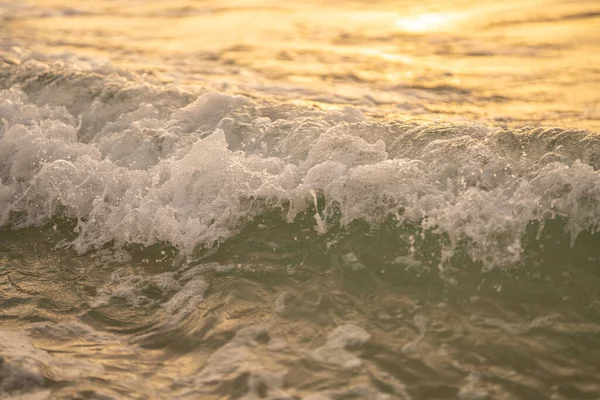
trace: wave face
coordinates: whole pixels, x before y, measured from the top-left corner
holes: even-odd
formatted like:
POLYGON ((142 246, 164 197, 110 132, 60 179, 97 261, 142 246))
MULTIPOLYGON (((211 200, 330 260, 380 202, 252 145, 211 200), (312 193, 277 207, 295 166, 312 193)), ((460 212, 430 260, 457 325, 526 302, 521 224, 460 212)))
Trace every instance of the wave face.
POLYGON ((458 247, 486 268, 515 265, 523 256, 523 239, 532 223, 542 229, 546 220, 561 218, 573 243, 581 232, 595 232, 600 221, 600 143, 598 135, 589 131, 552 128, 499 129, 475 124, 434 123, 426 124, 369 119, 353 108, 329 111, 256 100, 214 92, 196 95, 179 89, 164 89, 136 80, 105 66, 85 71, 68 70, 31 60, 2 72, 0 99, 0 226, 11 229, 51 224, 64 219, 75 221, 76 236, 67 243, 80 253, 111 243, 118 247, 130 244, 151 245, 165 241, 187 256, 199 248, 209 248, 234 236, 258 216, 275 213, 290 223, 308 214, 308 228, 321 235, 333 229, 348 230, 356 223, 365 223, 376 230, 383 226, 412 227, 405 245, 413 254, 425 235, 438 237, 440 266, 451 257, 458 247))

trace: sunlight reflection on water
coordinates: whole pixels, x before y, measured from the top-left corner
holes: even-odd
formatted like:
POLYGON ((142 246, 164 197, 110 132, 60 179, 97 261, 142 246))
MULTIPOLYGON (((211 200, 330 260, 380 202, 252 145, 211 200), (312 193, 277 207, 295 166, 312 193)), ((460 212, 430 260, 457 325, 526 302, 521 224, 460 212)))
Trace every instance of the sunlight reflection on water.
POLYGON ((105 58, 118 65, 151 71, 165 81, 182 85, 208 81, 225 83, 243 94, 258 90, 259 95, 296 101, 300 98, 323 105, 354 105, 371 115, 396 117, 407 113, 419 118, 464 118, 508 125, 537 124, 599 128, 600 124, 595 116, 599 107, 600 71, 593 66, 600 64, 600 26, 596 3, 592 1, 563 2, 548 0, 525 3, 519 1, 491 2, 440 1, 423 4, 410 1, 394 2, 306 2, 291 4, 269 1, 196 2, 187 0, 116 3, 96 0, 75 5, 53 0, 33 2, 29 5, 3 7, 6 20, 0 34, 4 41, 23 45, 46 53, 73 52, 105 58))

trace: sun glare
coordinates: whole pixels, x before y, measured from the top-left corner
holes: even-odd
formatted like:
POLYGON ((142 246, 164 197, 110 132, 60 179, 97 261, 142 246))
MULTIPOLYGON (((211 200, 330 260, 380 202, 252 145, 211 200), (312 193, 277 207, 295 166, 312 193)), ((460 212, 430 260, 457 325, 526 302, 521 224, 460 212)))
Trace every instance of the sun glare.
POLYGON ((404 30, 414 32, 422 32, 439 30, 448 24, 449 19, 447 15, 435 13, 427 13, 423 14, 417 15, 404 18, 400 18, 395 21, 396 26, 404 30))

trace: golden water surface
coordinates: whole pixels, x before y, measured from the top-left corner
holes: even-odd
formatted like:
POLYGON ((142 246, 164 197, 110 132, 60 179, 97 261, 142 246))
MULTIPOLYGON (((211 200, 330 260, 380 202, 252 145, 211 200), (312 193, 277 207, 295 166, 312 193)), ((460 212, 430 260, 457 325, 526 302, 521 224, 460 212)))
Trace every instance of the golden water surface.
POLYGON ((287 2, 268 0, 193 1, 189 0, 76 1, 60 0, 35 0, 20 4, 3 4, 0 13, 4 20, 0 29, 2 40, 15 46, 52 54, 64 52, 99 57, 116 65, 131 68, 171 85, 200 85, 262 97, 274 97, 324 106, 346 104, 356 105, 368 114, 381 117, 430 119, 439 117, 483 121, 498 125, 540 124, 599 129, 600 122, 600 5, 592 0, 484 1, 317 1, 287 2))

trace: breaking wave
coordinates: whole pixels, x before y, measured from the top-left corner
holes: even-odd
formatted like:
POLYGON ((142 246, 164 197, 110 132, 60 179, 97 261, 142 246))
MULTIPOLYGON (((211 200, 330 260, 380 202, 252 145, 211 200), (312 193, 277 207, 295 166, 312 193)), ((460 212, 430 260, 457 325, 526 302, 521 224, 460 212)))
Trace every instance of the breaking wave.
POLYGON ((435 123, 425 124, 373 119, 352 108, 328 111, 214 92, 196 93, 139 82, 112 69, 97 67, 71 71, 34 60, 7 68, 0 75, 0 227, 11 229, 47 225, 65 229, 61 221, 71 221, 75 234, 67 243, 80 253, 109 244, 119 247, 131 244, 146 246, 166 241, 185 255, 220 244, 261 216, 275 214, 289 223, 302 219, 307 222, 301 227, 322 235, 334 229, 344 231, 361 222, 376 230, 391 226, 406 234, 406 256, 411 256, 427 236, 438 237, 440 265, 451 258, 458 246, 486 268, 514 265, 522 259, 524 236, 533 225, 541 233, 546 220, 560 219, 573 244, 581 232, 595 233, 600 221, 600 136, 590 131, 553 128, 502 129, 474 124, 435 123))

